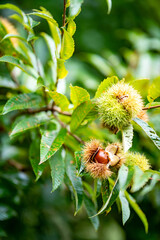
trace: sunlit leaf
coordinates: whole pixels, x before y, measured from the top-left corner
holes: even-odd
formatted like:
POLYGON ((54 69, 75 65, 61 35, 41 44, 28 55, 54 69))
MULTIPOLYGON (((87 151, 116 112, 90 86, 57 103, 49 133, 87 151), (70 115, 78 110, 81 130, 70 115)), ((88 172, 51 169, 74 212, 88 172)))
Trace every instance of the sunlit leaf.
POLYGON ((86 92, 88 91, 80 87, 76 86, 74 86, 70 85, 70 98, 75 108, 82 103, 86 101, 90 100, 90 96, 88 92, 86 92))
POLYGON ((41 107, 45 105, 43 98, 39 95, 34 93, 29 93, 27 94, 20 94, 8 100, 4 107, 3 112, 3 114, 5 114, 11 111, 16 110, 21 110, 29 108, 34 108, 41 107))
POLYGON ((129 126, 124 129, 123 129, 122 133, 122 137, 123 147, 124 152, 126 152, 132 147, 133 133, 133 127, 131 123, 129 126))
POLYGON ((65 60, 69 59, 73 54, 74 50, 74 41, 70 34, 63 28, 63 37, 62 41, 61 54, 61 58, 65 60))
POLYGON ((111 77, 109 77, 103 80, 100 84, 95 95, 95 98, 101 97, 99 96, 103 93, 110 87, 114 84, 116 84, 118 82, 118 78, 115 76, 111 77))
POLYGON ((76 25, 74 21, 72 20, 74 19, 70 19, 68 23, 67 32, 72 36, 73 36, 76 30, 76 25))
POLYGON ((61 59, 57 59, 57 75, 58 79, 62 79, 66 77, 68 73, 68 72, 65 67, 65 60, 61 59))
POLYGON ((93 106, 92 102, 91 101, 87 101, 85 102, 84 102, 77 107, 74 111, 72 115, 71 120, 70 128, 73 133, 80 125, 89 112, 92 110, 93 106))
POLYGON ((134 118, 133 120, 143 129, 148 136, 153 142, 160 151, 160 138, 156 133, 147 123, 142 120, 138 118, 134 118))
POLYGON ((50 91, 48 92, 50 96, 51 96, 57 106, 58 106, 63 110, 67 110, 70 103, 69 102, 66 96, 62 94, 55 91, 50 91))
POLYGON ((154 100, 160 96, 160 90, 159 85, 160 87, 160 77, 158 77, 154 79, 151 85, 148 90, 148 95, 147 97, 149 102, 153 102, 154 100))

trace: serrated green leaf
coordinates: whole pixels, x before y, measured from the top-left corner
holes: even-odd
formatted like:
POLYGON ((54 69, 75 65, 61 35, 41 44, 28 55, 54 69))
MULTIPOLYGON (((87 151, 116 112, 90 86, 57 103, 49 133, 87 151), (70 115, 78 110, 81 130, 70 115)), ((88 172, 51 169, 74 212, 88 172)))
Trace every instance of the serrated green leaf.
POLYGON ((82 103, 86 101, 90 100, 90 96, 88 92, 86 92, 88 91, 80 87, 76 86, 71 86, 70 84, 70 98, 75 108, 82 103))
POLYGON ((135 168, 133 180, 133 183, 131 191, 134 192, 139 191, 148 181, 152 175, 152 173, 150 172, 143 172, 140 168, 136 166, 135 168))
POLYGON ((49 163, 51 171, 52 185, 52 192, 56 190, 61 184, 63 182, 65 170, 65 163, 64 161, 65 157, 65 153, 64 149, 59 150, 54 156, 53 156, 49 159, 49 163))
POLYGON ((110 87, 114 84, 115 84, 119 81, 117 77, 115 76, 111 77, 109 77, 103 80, 100 84, 95 95, 95 98, 101 97, 99 96, 103 93, 110 87))
POLYGON ((73 133, 80 125, 89 112, 92 110, 93 106, 92 102, 91 101, 87 101, 85 102, 84 102, 77 107, 74 111, 72 115, 71 120, 70 128, 73 133))
POLYGON ((70 19, 68 23, 67 32, 72 36, 73 36, 76 30, 76 25, 74 21, 72 20, 74 19, 70 19))
POLYGON ((127 199, 131 206, 137 214, 143 223, 145 228, 146 234, 148 231, 148 223, 147 219, 145 215, 138 205, 133 197, 126 191, 125 190, 125 195, 127 199))
POLYGON ((58 79, 62 79, 66 77, 68 73, 68 72, 65 67, 65 63, 64 65, 65 61, 66 60, 61 59, 57 59, 57 75, 58 79))
POLYGON ((73 154, 75 155, 76 165, 77 169, 79 174, 83 171, 85 166, 84 165, 82 159, 82 151, 77 151, 73 154))
POLYGON ((160 151, 160 138, 156 133, 147 123, 142 120, 138 118, 134 118, 133 121, 135 121, 145 132, 148 136, 153 142, 160 151))
POLYGON ((130 216, 130 211, 129 204, 127 200, 123 191, 120 191, 119 196, 120 201, 121 205, 122 213, 122 218, 123 226, 129 218, 130 216))
POLYGON ((69 106, 70 103, 69 102, 66 96, 62 94, 55 91, 50 91, 48 92, 50 96, 51 96, 54 101, 56 105, 60 107, 62 111, 65 110, 67 110, 69 106))
POLYGON ((38 127, 43 124, 50 120, 50 118, 44 113, 40 113, 34 116, 30 116, 26 117, 22 120, 16 124, 16 125, 12 131, 10 135, 11 139, 12 138, 27 130, 32 129, 38 127))
POLYGON ((83 199, 83 191, 82 182, 81 178, 77 176, 77 172, 76 169, 74 162, 70 159, 72 158, 67 158, 66 165, 66 171, 67 175, 69 178, 71 183, 75 198, 76 205, 76 209, 75 216, 80 209, 82 205, 83 199))
POLYGON ((158 77, 154 79, 151 85, 148 90, 148 94, 147 98, 149 102, 153 102, 154 100, 160 96, 160 87, 159 89, 160 83, 160 77, 158 77))
POLYGON ((70 17, 74 17, 77 16, 77 15, 79 12, 81 8, 81 6, 83 2, 83 0, 70 0, 69 15, 70 17))
POLYGON ((160 178, 158 174, 154 174, 152 177, 151 182, 150 180, 150 184, 146 185, 141 191, 139 195, 139 197, 143 197, 143 196, 151 191, 152 191, 152 188, 153 190, 156 184, 159 180, 159 178, 160 178))
POLYGON ((41 143, 40 148, 40 164, 41 164, 47 160, 56 153, 59 148, 60 150, 60 148, 64 142, 65 141, 65 137, 67 133, 66 129, 62 128, 59 130, 53 130, 51 131, 47 130, 42 133, 41 143))
POLYGON ((30 146, 29 153, 29 157, 31 164, 32 167, 35 175, 36 177, 36 182, 39 179, 42 174, 45 167, 46 167, 46 163, 39 165, 40 159, 40 140, 39 138, 35 138, 32 142, 30 146))
POLYGON ((133 127, 131 123, 129 126, 124 129, 123 128, 122 134, 122 138, 123 148, 124 152, 126 152, 132 147, 133 135, 133 127))
POLYGON ((106 179, 102 181, 102 185, 101 189, 102 195, 103 204, 105 204, 109 197, 110 193, 109 183, 108 179, 106 179))
POLYGON ((110 208, 116 200, 119 194, 119 190, 120 191, 118 178, 117 178, 112 189, 108 198, 104 205, 103 205, 96 215, 95 215, 91 217, 94 217, 102 213, 106 210, 110 208))
POLYGON ((97 229, 98 231, 99 225, 99 220, 98 216, 93 217, 95 218, 90 218, 92 216, 96 214, 96 208, 94 204, 91 199, 89 199, 85 194, 84 197, 84 202, 87 213, 89 218, 92 224, 96 231, 97 229))
POLYGON ((108 8, 107 14, 108 13, 109 14, 111 10, 112 6, 112 0, 106 0, 108 8))
POLYGON ((21 110, 29 108, 36 108, 41 107, 45 105, 43 98, 39 95, 34 93, 29 93, 27 94, 20 94, 8 100, 4 107, 3 112, 3 114, 5 114, 11 111, 16 110, 21 110))
POLYGON ((31 67, 24 64, 19 59, 15 57, 6 55, 7 56, 4 56, 0 57, 0 62, 4 62, 9 63, 19 68, 24 72, 36 79, 39 77, 38 73, 32 68, 31 67))
POLYGON ((62 41, 61 54, 61 58, 65 60, 69 59, 73 54, 74 50, 74 41, 70 34, 63 28, 63 37, 62 41))

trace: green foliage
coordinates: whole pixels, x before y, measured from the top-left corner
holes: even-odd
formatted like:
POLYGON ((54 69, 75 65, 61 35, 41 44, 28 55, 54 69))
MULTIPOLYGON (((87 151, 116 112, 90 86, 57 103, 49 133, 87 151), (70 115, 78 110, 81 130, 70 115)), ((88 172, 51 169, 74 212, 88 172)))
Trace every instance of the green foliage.
POLYGON ((3 114, 5 114, 11 111, 16 110, 21 110, 26 109, 32 107, 39 107, 44 106, 44 102, 43 98, 39 95, 34 93, 30 93, 26 94, 20 94, 8 100, 4 107, 3 112, 3 114))
POLYGON ((57 149, 58 151, 60 147, 61 147, 65 140, 66 132, 67 134, 66 129, 63 128, 56 130, 42 130, 42 135, 40 147, 40 164, 41 164, 47 160, 56 153, 57 149))
POLYGON ((65 170, 65 151, 63 150, 59 150, 54 156, 49 159, 49 162, 51 170, 52 184, 52 192, 56 190, 62 183, 64 178, 65 170))
POLYGON ((134 118, 133 120, 143 129, 150 139, 151 139, 158 149, 160 149, 160 138, 156 133, 147 123, 142 120, 138 118, 134 118))
POLYGON ((96 98, 101 97, 99 96, 103 93, 110 87, 114 84, 118 82, 118 78, 115 76, 108 78, 103 80, 99 86, 96 92, 95 96, 96 98))
MULTIPOLYGON (((63 26, 59 28, 58 19, 56 21, 51 13, 43 7, 30 13, 26 14, 13 4, 1 4, 0 9, 10 9, 17 13, 9 17, 17 22, 21 33, 14 34, 5 30, 4 24, 0 25, 2 29, 0 35, 0 58, 2 75, 0 82, 1 89, 0 94, 0 108, 2 112, 1 121, 2 140, 0 148, 2 155, 0 175, 2 179, 0 183, 0 196, 2 200, 0 207, 0 221, 5 222, 20 215, 19 205, 25 186, 28 190, 33 188, 32 174, 30 174, 30 164, 36 177, 36 181, 40 178, 39 183, 35 183, 35 189, 38 184, 44 185, 50 176, 52 180, 52 191, 62 212, 67 209, 72 197, 75 201, 75 215, 79 212, 84 204, 88 216, 96 231, 100 225, 98 215, 109 212, 115 209, 111 206, 116 203, 122 214, 122 224, 126 223, 130 216, 130 205, 144 224, 146 233, 148 230, 148 223, 146 217, 133 197, 127 192, 136 193, 141 199, 154 190, 157 186, 156 184, 159 180, 160 172, 155 170, 145 170, 145 162, 149 165, 148 161, 143 155, 128 153, 130 147, 135 151, 145 151, 148 158, 151 158, 151 162, 159 170, 158 162, 160 145, 160 138, 148 124, 139 118, 132 119, 133 115, 120 101, 113 97, 113 93, 109 95, 108 90, 119 82, 118 77, 110 75, 126 76, 126 82, 142 93, 143 97, 150 102, 145 107, 159 106, 159 76, 150 81, 145 79, 135 80, 136 73, 132 72, 135 66, 132 62, 125 68, 122 62, 136 59, 137 54, 141 58, 136 37, 133 33, 132 38, 129 33, 117 32, 117 35, 125 35, 126 41, 130 41, 128 45, 137 43, 133 52, 125 47, 120 59, 112 52, 105 50, 102 56, 85 50, 81 54, 73 55, 75 50, 75 43, 73 37, 77 38, 75 19, 80 12, 83 0, 67 0, 66 5, 67 10, 63 16, 63 26), (83 143, 91 139, 99 139, 106 147, 108 142, 122 142, 126 162, 113 170, 111 177, 104 179, 94 179, 86 171, 83 159, 83 143), (145 134, 135 127, 135 134, 133 139, 133 128, 131 119, 137 123, 154 143, 158 149, 153 150, 149 141, 145 138, 145 134), (41 20, 47 24, 51 33, 41 32, 41 20), (115 135, 105 128, 109 126, 114 133, 121 132, 115 135), (18 40, 18 46, 14 46, 12 39, 18 40), (103 119, 104 127, 99 121, 99 117, 103 119), (65 206, 60 202, 62 198, 65 202, 65 206), (70 102, 69 99, 69 84, 70 86, 70 102), (11 142, 6 136, 11 136, 11 142), (6 204, 6 198, 10 199, 6 204), (40 22, 34 21, 38 18, 40 22), (35 30, 33 28, 40 26, 35 30), (63 196, 59 197, 61 192, 63 196), (83 62, 84 58, 87 63, 83 62), (98 87, 97 78, 99 82, 98 87)), ((153 114, 150 114, 150 125, 156 128, 158 135, 160 130, 156 117, 159 117, 159 110, 153 110, 153 114)), ((107 0, 108 14, 111 10, 112 0, 107 0)), ((59 221, 61 226, 65 227, 65 218, 59 221)), ((5 236, 5 231, 0 229, 0 236, 5 236)), ((35 221, 33 216, 33 226, 37 226, 35 221)), ((90 40, 86 44, 92 45, 90 40)), ((98 35, 94 33, 95 40, 98 35)), ((54 214, 56 219, 56 210, 54 214)), ((81 38, 77 39, 81 42, 81 38)))
POLYGON ((49 121, 50 121, 50 118, 44 113, 40 113, 33 116, 25 117, 25 118, 17 123, 11 133, 10 136, 12 138, 27 130, 32 129, 38 127, 40 127, 40 125, 44 124, 49 121))
POLYGON ((88 92, 84 89, 77 86, 70 86, 70 98, 74 106, 75 109, 78 106, 82 103, 86 101, 89 101, 90 100, 90 96, 88 92))
POLYGON ((74 132, 80 125, 87 115, 91 110, 93 107, 93 105, 91 101, 86 101, 82 103, 74 110, 74 111, 72 115, 70 127, 72 132, 74 132))
POLYGON ((131 146, 132 148, 133 131, 133 127, 131 123, 129 126, 122 131, 122 139, 124 152, 127 152, 130 148, 131 146))

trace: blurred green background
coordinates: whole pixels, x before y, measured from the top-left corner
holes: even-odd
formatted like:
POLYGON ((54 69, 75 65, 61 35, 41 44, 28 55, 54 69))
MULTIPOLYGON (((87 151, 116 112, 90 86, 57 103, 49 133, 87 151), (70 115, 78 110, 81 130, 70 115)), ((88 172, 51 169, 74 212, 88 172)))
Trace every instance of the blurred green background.
MULTIPOLYGON (((50 174, 47 169, 41 179, 36 183, 28 158, 28 150, 30 143, 30 137, 26 135, 25 140, 21 135, 18 140, 14 142, 10 142, 7 132, 11 123, 7 116, 1 119, 1 138, 0 147, 1 151, 0 172, 0 239, 19 240, 93 240, 136 240, 160 240, 160 183, 157 184, 154 190, 142 197, 138 196, 137 200, 148 218, 149 224, 149 233, 146 235, 142 224, 133 211, 131 217, 124 227, 122 226, 121 219, 121 215, 117 210, 116 204, 109 215, 100 217, 100 228, 97 233, 93 228, 83 209, 75 218, 73 201, 67 189, 63 186, 55 192, 51 193, 51 183, 50 174), (18 170, 10 163, 16 162, 25 165, 25 169, 18 170)), ((145 98, 148 87, 156 77, 160 76, 160 21, 159 0, 113 0, 111 13, 107 16, 107 6, 105 0, 84 0, 81 13, 76 19, 77 30, 74 36, 76 49, 73 57, 67 62, 66 67, 69 72, 66 81, 61 84, 64 93, 68 95, 69 84, 81 86, 85 88, 93 95, 99 83, 108 76, 116 75, 120 78, 126 77, 127 81, 134 79, 143 80, 134 83, 136 87, 145 98)), ((62 24, 63 0, 25 0, 5 1, 1 0, 0 3, 10 3, 15 4, 27 13, 36 8, 42 6, 49 10, 61 26, 62 24)), ((136 128, 132 150, 142 152, 149 158, 154 169, 160 169, 160 154, 156 147, 152 144, 145 134, 141 132, 139 128, 136 128)), ((150 123, 160 136, 160 110, 156 109, 149 112, 150 123)), ((39 57, 45 65, 49 56, 43 40, 39 40, 36 46, 36 50, 39 57)), ((46 22, 42 20, 40 25, 36 28, 36 32, 43 31, 50 33, 46 22)), ((0 12, 3 17, 10 15, 10 10, 4 10, 0 12)), ((6 69, 0 68, 2 75, 6 73, 6 69)), ((19 32, 23 33, 21 26, 17 25, 19 32)), ((1 89, 0 94, 7 90, 1 89)), ((107 140, 111 137, 108 132, 107 140)))

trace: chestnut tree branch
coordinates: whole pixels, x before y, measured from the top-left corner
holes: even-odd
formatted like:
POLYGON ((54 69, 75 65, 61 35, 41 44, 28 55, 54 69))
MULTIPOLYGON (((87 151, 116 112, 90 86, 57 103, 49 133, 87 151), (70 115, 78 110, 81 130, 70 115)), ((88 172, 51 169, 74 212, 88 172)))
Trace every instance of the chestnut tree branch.
POLYGON ((156 108, 160 108, 160 105, 154 105, 156 106, 145 107, 141 110, 147 110, 156 108))

